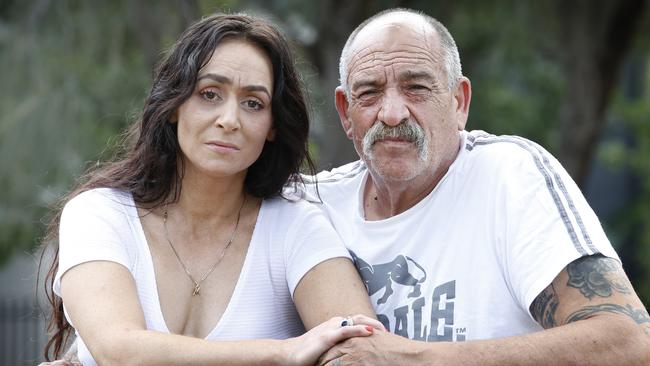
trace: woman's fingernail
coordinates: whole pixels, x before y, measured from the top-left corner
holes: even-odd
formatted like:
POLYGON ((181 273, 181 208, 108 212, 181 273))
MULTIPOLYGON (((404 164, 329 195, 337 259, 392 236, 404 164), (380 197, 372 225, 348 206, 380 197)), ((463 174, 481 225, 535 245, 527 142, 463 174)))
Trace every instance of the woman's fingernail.
POLYGON ((371 326, 365 326, 365 329, 370 332, 372 333, 374 330, 375 329, 371 326))

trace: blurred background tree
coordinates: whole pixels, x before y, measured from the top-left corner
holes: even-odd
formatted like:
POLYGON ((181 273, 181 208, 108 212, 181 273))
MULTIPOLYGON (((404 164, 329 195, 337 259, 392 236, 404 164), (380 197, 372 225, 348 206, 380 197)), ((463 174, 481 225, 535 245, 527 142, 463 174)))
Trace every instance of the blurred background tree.
POLYGON ((650 304, 650 61, 650 15, 644 0, 502 1, 482 2, 469 0, 439 1, 326 0, 317 2, 290 0, 249 0, 233 1, 179 0, 164 1, 0 0, 0 171, 0 263, 9 261, 13 254, 33 249, 43 232, 43 218, 59 196, 71 188, 75 178, 90 165, 112 156, 119 132, 134 118, 150 86, 152 69, 156 61, 190 22, 214 11, 243 11, 269 17, 279 24, 294 43, 300 69, 308 89, 313 112, 312 146, 321 168, 329 168, 356 158, 355 152, 341 130, 333 104, 333 90, 338 84, 338 56, 347 36, 360 21, 382 9, 401 6, 422 10, 444 22, 457 40, 465 74, 472 80, 473 97, 468 129, 484 129, 497 134, 517 134, 541 143, 554 153, 574 177, 597 212, 645 304, 650 304))

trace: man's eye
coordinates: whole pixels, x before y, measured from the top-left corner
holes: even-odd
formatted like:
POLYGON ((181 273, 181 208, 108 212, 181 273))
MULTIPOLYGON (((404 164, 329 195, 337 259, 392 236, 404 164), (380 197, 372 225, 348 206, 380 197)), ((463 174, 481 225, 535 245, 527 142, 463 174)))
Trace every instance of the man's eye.
POLYGON ((375 90, 368 90, 361 92, 358 94, 358 98, 362 99, 366 99, 374 96, 377 95, 377 91, 375 90))
POLYGON ((427 86, 419 84, 413 84, 408 86, 408 90, 413 91, 428 91, 430 90, 427 86))

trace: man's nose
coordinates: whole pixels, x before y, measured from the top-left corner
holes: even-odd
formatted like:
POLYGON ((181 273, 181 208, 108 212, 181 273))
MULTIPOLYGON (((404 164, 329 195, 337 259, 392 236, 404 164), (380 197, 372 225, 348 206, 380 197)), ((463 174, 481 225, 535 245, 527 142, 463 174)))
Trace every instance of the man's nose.
POLYGON ((235 131, 239 129, 240 125, 240 111, 238 101, 234 98, 230 98, 223 103, 219 109, 219 113, 216 118, 215 123, 218 128, 222 128, 227 131, 235 131))
POLYGON ((391 126, 395 126, 409 119, 410 114, 409 110, 401 95, 393 89, 388 89, 385 93, 382 100, 381 108, 378 114, 378 119, 385 124, 391 126))

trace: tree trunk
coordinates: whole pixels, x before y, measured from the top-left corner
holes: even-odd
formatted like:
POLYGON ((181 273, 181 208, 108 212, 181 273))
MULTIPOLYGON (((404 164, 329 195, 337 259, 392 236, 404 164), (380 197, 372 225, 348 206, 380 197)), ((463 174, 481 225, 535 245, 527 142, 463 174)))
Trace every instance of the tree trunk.
POLYGON ((349 35, 364 18, 372 11, 371 7, 374 2, 370 0, 356 1, 335 0, 331 1, 322 1, 314 4, 319 8, 320 16, 316 25, 319 40, 307 49, 318 72, 319 83, 324 95, 320 115, 315 116, 313 136, 320 147, 318 158, 318 169, 329 169, 359 158, 353 146, 343 131, 334 103, 334 90, 339 84, 338 64, 341 51, 349 35))
POLYGON ((620 73, 622 63, 630 46, 645 6, 645 0, 621 0, 617 1, 601 0, 577 0, 573 1, 559 1, 558 6, 561 22, 560 42, 563 62, 566 75, 567 92, 560 110, 560 142, 558 158, 580 187, 584 185, 596 146, 605 124, 605 112, 620 73))

